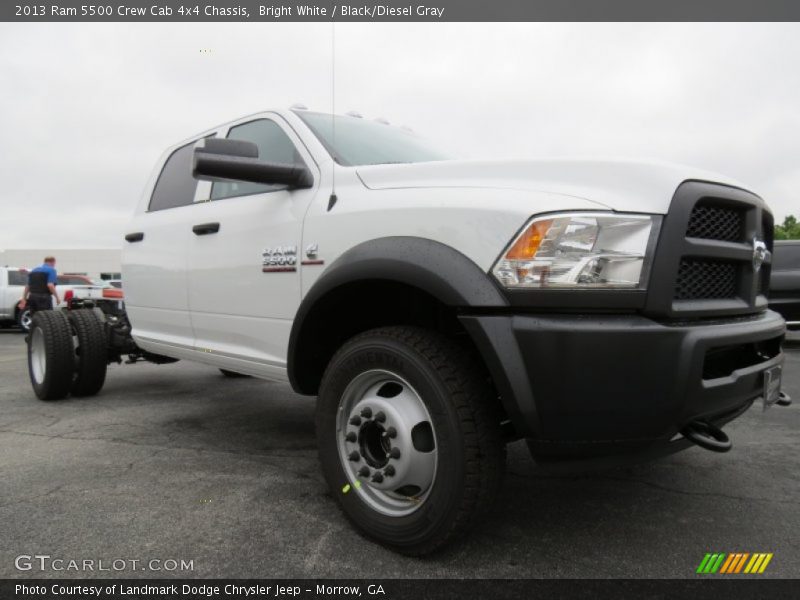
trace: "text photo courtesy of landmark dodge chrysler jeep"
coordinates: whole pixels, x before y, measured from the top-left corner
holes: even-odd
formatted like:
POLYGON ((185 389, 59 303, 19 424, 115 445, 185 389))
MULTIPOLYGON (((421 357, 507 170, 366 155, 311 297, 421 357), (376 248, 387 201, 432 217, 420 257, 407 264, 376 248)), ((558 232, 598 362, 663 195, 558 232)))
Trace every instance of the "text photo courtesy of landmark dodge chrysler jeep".
POLYGON ((32 385, 42 400, 98 393, 110 362, 195 360, 233 373, 289 382, 298 394, 317 396, 316 427, 321 467, 330 489, 347 517, 366 535, 400 552, 419 555, 434 551, 470 528, 490 506, 502 479, 506 443, 525 438, 536 461, 553 468, 615 464, 661 456, 695 445, 724 453, 732 443, 721 427, 754 405, 791 404, 780 388, 785 324, 781 316, 767 308, 774 220, 763 199, 734 181, 690 168, 654 162, 570 160, 468 161, 450 159, 408 130, 361 118, 294 109, 260 113, 208 130, 165 151, 126 231, 123 258, 125 306, 75 298, 68 310, 36 314, 28 348, 32 385))

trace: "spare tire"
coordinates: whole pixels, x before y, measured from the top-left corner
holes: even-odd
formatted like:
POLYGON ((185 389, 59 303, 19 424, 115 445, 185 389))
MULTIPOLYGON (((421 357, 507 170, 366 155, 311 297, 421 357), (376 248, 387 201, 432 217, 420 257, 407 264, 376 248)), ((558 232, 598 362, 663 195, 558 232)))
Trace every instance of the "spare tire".
POLYGON ((40 400, 57 400, 65 398, 69 393, 73 381, 75 362, 75 356, 71 329, 67 318, 62 311, 46 310, 35 313, 31 322, 31 329, 27 347, 29 374, 34 391, 40 400))
POLYGON ((77 342, 75 346, 76 362, 75 376, 71 389, 71 393, 76 396, 91 396, 97 394, 103 387, 106 375, 108 360, 107 344, 104 324, 92 309, 79 309, 68 312, 68 318, 77 342))

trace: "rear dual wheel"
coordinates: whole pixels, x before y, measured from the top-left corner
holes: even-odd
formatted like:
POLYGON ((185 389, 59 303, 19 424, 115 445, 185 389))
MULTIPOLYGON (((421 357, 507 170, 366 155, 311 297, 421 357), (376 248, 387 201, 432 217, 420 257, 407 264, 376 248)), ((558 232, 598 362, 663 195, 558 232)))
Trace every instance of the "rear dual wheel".
POLYGON ((331 360, 321 383, 316 419, 320 459, 326 480, 347 517, 367 536, 404 554, 421 555, 434 551, 471 528, 490 507, 503 476, 505 452, 492 392, 482 370, 459 346, 438 333, 414 327, 388 327, 365 332, 346 343, 331 360))
POLYGON ((30 333, 28 341, 28 362, 30 379, 36 396, 42 400, 57 400, 66 397, 69 393, 74 376, 74 348, 71 330, 67 317, 62 311, 39 311, 32 317, 30 333))
POLYGON ((67 312, 57 310, 38 311, 32 318, 28 349, 28 362, 30 379, 36 396, 42 400, 60 400, 71 394, 78 396, 90 396, 99 392, 104 383, 107 366, 107 349, 104 326, 97 314, 90 310, 83 309, 67 312))

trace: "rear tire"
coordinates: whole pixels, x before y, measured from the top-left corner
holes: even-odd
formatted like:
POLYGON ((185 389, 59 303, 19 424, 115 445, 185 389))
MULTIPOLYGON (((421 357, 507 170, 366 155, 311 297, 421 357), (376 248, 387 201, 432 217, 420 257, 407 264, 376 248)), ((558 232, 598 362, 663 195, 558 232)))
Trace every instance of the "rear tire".
POLYGON ((224 369, 218 369, 226 378, 249 378, 252 376, 236 372, 224 369))
POLYGON ((27 346, 29 375, 36 396, 41 400, 49 401, 63 399, 69 394, 74 374, 74 349, 71 329, 67 318, 61 311, 45 310, 37 313, 33 316, 30 335, 27 346))
POLYGON ((320 462, 330 489, 347 517, 367 536, 406 555, 422 555, 433 552, 469 530, 490 508, 503 477, 505 454, 494 395, 483 370, 461 347, 439 333, 414 327, 386 327, 365 332, 348 341, 330 361, 322 380, 317 406, 316 423, 320 462))
POLYGON ((68 317, 71 327, 77 338, 77 345, 75 349, 77 360, 74 381, 71 388, 71 393, 76 396, 91 396, 97 394, 103 387, 107 371, 108 357, 106 336, 103 324, 96 313, 91 309, 77 309, 69 312, 68 317))

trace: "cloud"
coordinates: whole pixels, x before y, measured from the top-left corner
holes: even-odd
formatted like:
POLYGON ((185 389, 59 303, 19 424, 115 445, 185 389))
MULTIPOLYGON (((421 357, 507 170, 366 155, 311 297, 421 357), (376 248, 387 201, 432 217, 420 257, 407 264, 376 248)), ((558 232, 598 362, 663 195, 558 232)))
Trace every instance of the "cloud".
POLYGON ((318 110, 354 110, 407 125, 463 155, 473 157, 601 155, 661 158, 718 171, 748 184, 769 201, 778 218, 800 210, 795 194, 800 180, 797 165, 800 118, 800 26, 793 24, 336 24, 320 23, 152 24, 17 24, 0 25, 0 105, 4 134, 0 140, 3 223, 0 247, 116 247, 155 162, 164 148, 196 132, 244 114, 301 101, 318 110))

